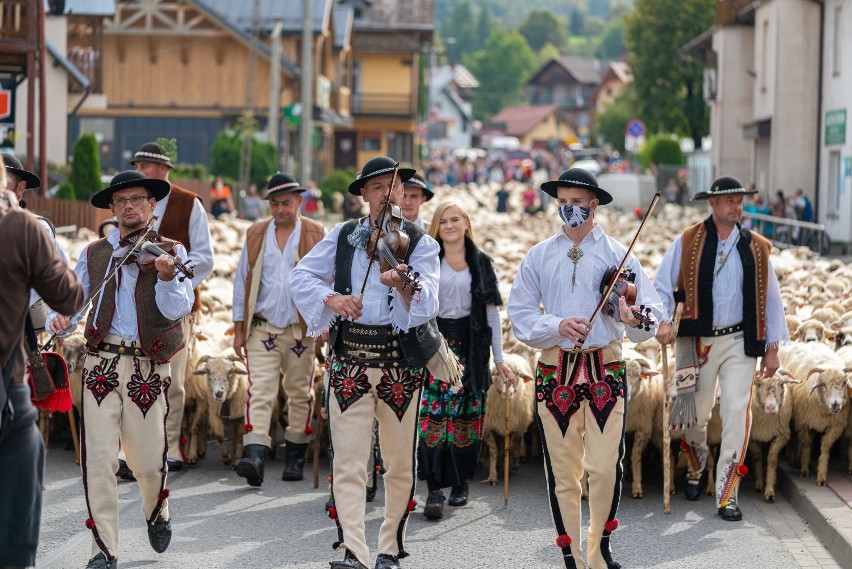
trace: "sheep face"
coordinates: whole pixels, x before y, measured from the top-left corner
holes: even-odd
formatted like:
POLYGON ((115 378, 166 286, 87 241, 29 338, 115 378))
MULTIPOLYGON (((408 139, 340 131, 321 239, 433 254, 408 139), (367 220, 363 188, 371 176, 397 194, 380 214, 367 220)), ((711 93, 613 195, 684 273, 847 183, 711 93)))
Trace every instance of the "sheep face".
POLYGON ((758 406, 763 408, 766 415, 771 416, 776 415, 782 407, 787 396, 787 383, 799 383, 799 381, 791 378, 787 372, 779 369, 772 377, 763 379, 758 376, 756 379, 755 399, 758 406))
POLYGON ((836 333, 835 338, 835 349, 840 349, 840 348, 848 345, 852 345, 852 327, 842 329, 836 333))
POLYGON ((819 321, 811 319, 804 322, 798 327, 795 333, 796 340, 806 343, 811 342, 821 342, 823 339, 825 331, 824 325, 819 321))
POLYGON ((235 361, 231 359, 219 356, 214 356, 198 364, 205 364, 194 373, 197 375, 207 375, 207 382, 210 393, 214 401, 219 402, 223 402, 227 400, 235 393, 238 383, 237 375, 245 375, 246 371, 238 368, 235 361))
POLYGON ((814 369, 809 372, 808 377, 816 376, 811 384, 811 395, 820 398, 826 409, 832 414, 836 414, 840 413, 847 401, 848 397, 849 374, 844 371, 836 369, 814 369))
POLYGON ((638 359, 628 359, 626 363, 626 372, 628 387, 627 400, 628 404, 634 393, 638 392, 642 381, 647 379, 654 375, 658 374, 646 360, 638 359))

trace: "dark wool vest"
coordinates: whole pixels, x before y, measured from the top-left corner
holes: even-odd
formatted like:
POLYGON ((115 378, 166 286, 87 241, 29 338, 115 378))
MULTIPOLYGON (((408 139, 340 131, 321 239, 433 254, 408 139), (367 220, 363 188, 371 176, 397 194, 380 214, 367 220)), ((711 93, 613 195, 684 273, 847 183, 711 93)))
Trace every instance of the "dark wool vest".
MULTIPOLYGON (((339 234, 335 258, 335 278, 334 291, 344 295, 356 294, 352 292, 351 274, 351 267, 355 251, 355 247, 350 244, 348 238, 359 224, 363 223, 365 217, 357 220, 351 220, 345 223, 339 234)), ((425 232, 413 223, 406 222, 404 228, 410 239, 407 253, 404 260, 405 264, 408 264, 410 257, 419 241, 425 232)), ((334 347, 341 319, 337 318, 329 332, 329 346, 334 347)))
MULTIPOLYGON (((681 265, 677 288, 674 294, 675 301, 684 303, 684 309, 677 336, 694 337, 707 337, 712 335, 713 325, 713 299, 712 294, 716 252, 718 244, 718 234, 711 216, 702 222, 687 228, 682 235, 681 265)), ((771 244, 767 239, 746 229, 740 229, 740 237, 736 246, 743 268, 743 326, 746 356, 761 357, 765 354, 766 334, 766 306, 768 279, 768 267, 771 244)))
MULTIPOLYGON (((155 298, 155 287, 158 274, 156 270, 148 271, 139 270, 135 293, 139 344, 146 356, 157 363, 166 363, 178 351, 184 347, 183 318, 171 320, 163 316, 157 306, 155 298)), ((108 282, 100 295, 93 300, 93 306, 89 313, 84 334, 89 346, 95 349, 109 331, 115 310, 116 277, 108 282), (101 298, 99 312, 95 315, 98 298, 101 298)), ((112 264, 113 247, 105 237, 90 244, 88 250, 87 267, 91 290, 96 289, 104 279, 112 264)))
MULTIPOLYGON (((192 250, 192 246, 189 231, 190 220, 195 200, 200 198, 196 193, 172 184, 167 206, 160 224, 158 233, 166 239, 177 241, 184 245, 188 253, 192 250)), ((201 306, 200 299, 200 291, 196 289, 192 312, 198 311, 201 306)))

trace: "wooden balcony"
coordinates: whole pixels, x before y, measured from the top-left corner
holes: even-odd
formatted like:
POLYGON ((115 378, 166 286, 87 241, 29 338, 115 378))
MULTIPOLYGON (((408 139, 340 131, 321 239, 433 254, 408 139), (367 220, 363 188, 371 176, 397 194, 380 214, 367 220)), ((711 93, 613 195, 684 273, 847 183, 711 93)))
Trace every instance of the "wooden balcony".
POLYGON ((353 95, 351 101, 351 108, 354 115, 388 116, 401 117, 416 117, 417 111, 416 102, 413 96, 405 94, 401 95, 397 94, 358 93, 353 95))
POLYGON ((26 64, 26 56, 27 52, 35 49, 36 43, 36 30, 34 25, 36 16, 34 0, 0 0, 0 68, 7 70, 19 72, 26 64))
POLYGON ((351 116, 351 90, 345 86, 339 86, 333 91, 332 100, 332 108, 341 116, 351 116))

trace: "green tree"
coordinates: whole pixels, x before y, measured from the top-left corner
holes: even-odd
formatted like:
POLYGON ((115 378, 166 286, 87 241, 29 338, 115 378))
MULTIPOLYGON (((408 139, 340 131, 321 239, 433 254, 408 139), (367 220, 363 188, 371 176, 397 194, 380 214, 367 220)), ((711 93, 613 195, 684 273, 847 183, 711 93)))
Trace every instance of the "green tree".
POLYGON ((73 199, 81 201, 86 201, 103 188, 100 178, 101 172, 98 145, 94 134, 82 134, 73 145, 71 170, 67 182, 63 183, 56 197, 64 199, 73 199))
POLYGON ((625 145, 626 127, 629 121, 633 119, 635 111, 631 102, 630 97, 622 92, 604 112, 596 115, 595 122, 595 137, 601 139, 623 154, 625 151, 625 145))
POLYGON ((578 8, 574 8, 571 13, 569 26, 570 28, 570 32, 572 36, 580 36, 584 34, 584 13, 578 8))
POLYGON ((489 36, 494 25, 494 23, 491 11, 488 5, 485 4, 480 7, 477 23, 477 30, 475 51, 477 51, 483 47, 489 36))
POLYGON ((595 53, 596 57, 607 59, 615 59, 621 57, 625 51, 624 40, 625 29, 623 20, 620 18, 615 18, 608 22, 599 39, 598 45, 595 53))
POLYGON ((177 164, 178 160, 177 144, 177 140, 174 138, 170 138, 158 137, 155 141, 165 153, 165 154, 169 156, 173 164, 177 164))
POLYGON ((528 14, 526 19, 519 25, 518 30, 526 40, 530 48, 537 52, 549 42, 559 49, 562 49, 567 43, 566 25, 563 18, 557 16, 549 10, 533 10, 528 14))
POLYGON ((560 55, 560 50, 552 44, 548 43, 543 46, 535 56, 535 60, 533 65, 533 69, 537 70, 542 68, 547 63, 560 55))
POLYGON ((319 187, 323 203, 330 208, 332 204, 332 196, 337 193, 343 193, 345 196, 348 191, 348 187, 357 174, 353 167, 348 169, 336 169, 329 173, 320 183, 319 187))
POLYGON ((481 119, 490 117, 503 107, 519 100, 527 79, 532 69, 535 56, 524 38, 520 33, 496 27, 487 41, 484 49, 465 59, 465 64, 481 84, 474 95, 473 106, 474 114, 481 119))
POLYGON ((629 53, 629 60, 634 76, 635 93, 640 94, 635 100, 638 115, 652 132, 671 132, 691 138, 698 149, 709 128, 707 107, 703 99, 703 68, 679 57, 678 51, 681 46, 713 25, 715 14, 715 0, 697 0, 690 2, 675 0, 636 0, 633 11, 625 16, 625 43, 629 53))
POLYGON ((606 22, 601 16, 587 15, 584 21, 584 36, 591 38, 596 37, 601 35, 605 28, 606 22))
POLYGON ((446 45, 447 57, 451 63, 456 63, 462 60, 464 56, 475 52, 477 44, 481 44, 481 40, 476 37, 476 26, 472 6, 469 0, 462 0, 454 6, 449 17, 442 24, 442 35, 446 45))
MULTIPOLYGON (((211 159, 210 172, 214 175, 220 175, 231 180, 239 180, 239 171, 241 136, 240 131, 222 131, 218 133, 211 149, 211 159)), ((265 186, 267 178, 273 173, 277 171, 277 158, 274 146, 268 142, 256 138, 252 139, 250 183, 256 183, 260 189, 265 186)))
POLYGON ((656 165, 685 165, 685 157, 682 151, 677 137, 670 134, 658 134, 649 137, 639 150, 638 158, 643 169, 648 167, 652 163, 656 165))

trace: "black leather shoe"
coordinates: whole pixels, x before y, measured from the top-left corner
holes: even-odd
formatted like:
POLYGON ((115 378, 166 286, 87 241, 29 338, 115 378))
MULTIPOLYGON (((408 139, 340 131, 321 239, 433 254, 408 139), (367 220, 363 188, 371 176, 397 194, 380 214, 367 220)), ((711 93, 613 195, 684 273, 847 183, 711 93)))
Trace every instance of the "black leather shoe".
POLYGON ((330 569, 369 569, 361 563, 353 556, 347 551, 343 561, 334 561, 330 562, 330 569))
POLYGON ((378 554, 376 562, 375 569, 401 569, 401 566, 397 557, 389 554, 378 554))
POLYGON ((135 481, 136 479, 132 471, 124 460, 120 459, 118 460, 119 466, 116 472, 116 476, 124 480, 135 481))
POLYGON ((304 458, 307 447, 307 443, 298 444, 286 440, 285 467, 282 476, 282 481, 299 481, 303 479, 304 458))
POLYGON ((464 481, 461 485, 453 486, 447 503, 451 506, 462 506, 467 505, 469 488, 468 481, 464 481))
POLYGON ((108 561, 104 553, 100 552, 93 558, 87 563, 86 569, 117 569, 118 565, 117 563, 117 559, 113 559, 112 561, 108 561))
POLYGON ((718 515, 725 521, 742 521, 742 513, 737 504, 735 499, 731 498, 728 502, 727 506, 723 508, 721 506, 718 510, 718 515))
POLYGON ((150 545, 158 553, 162 553, 166 551, 170 543, 172 535, 171 520, 164 520, 161 513, 153 524, 149 524, 147 529, 150 545))
POLYGON ((184 463, 181 461, 173 459, 167 459, 167 466, 169 471, 172 472, 181 471, 184 463))
POLYGON ((702 495, 706 486, 706 477, 707 473, 705 470, 699 477, 697 481, 688 473, 686 479, 684 490, 685 495, 688 501, 697 501, 702 495))
POLYGON ((430 519, 436 520, 443 518, 443 503, 445 498, 441 490, 436 490, 429 493, 424 510, 424 516, 430 519))
POLYGON ((261 486, 264 478, 264 467, 269 448, 264 445, 254 444, 244 446, 243 457, 235 469, 238 476, 245 478, 250 486, 257 487, 261 486))
POLYGON ((374 500, 377 493, 377 487, 375 486, 368 486, 366 489, 366 502, 371 502, 374 500))

